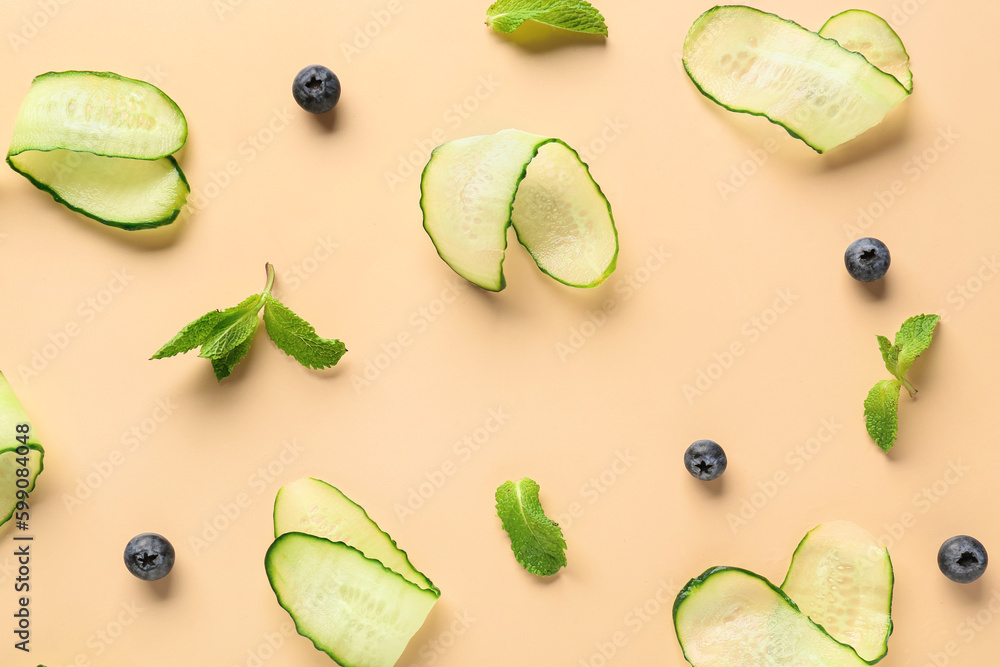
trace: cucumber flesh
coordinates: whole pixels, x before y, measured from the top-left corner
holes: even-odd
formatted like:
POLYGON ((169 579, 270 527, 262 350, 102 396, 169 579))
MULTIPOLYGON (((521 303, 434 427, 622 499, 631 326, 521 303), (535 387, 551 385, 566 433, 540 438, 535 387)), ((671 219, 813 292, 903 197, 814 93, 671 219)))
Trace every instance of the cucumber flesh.
POLYGON ((529 250, 541 270, 562 283, 576 287, 593 287, 602 283, 615 268, 619 243, 609 204, 576 152, 559 140, 514 130, 505 130, 493 135, 454 140, 435 149, 423 173, 421 184, 421 206, 424 216, 424 227, 442 259, 460 275, 486 290, 500 291, 506 286, 503 269, 508 227, 513 225, 520 242, 529 250))
POLYGON ((867 665, 851 647, 838 642, 801 612, 787 595, 759 575, 737 568, 720 567, 710 569, 697 578, 691 580, 677 596, 673 610, 675 629, 686 659, 696 667, 863 667, 867 665))
POLYGON ((42 446, 33 441, 35 436, 33 425, 4 375, 0 371, 0 525, 6 523, 11 517, 18 503, 17 490, 21 488, 30 493, 34 488, 36 479, 43 469, 44 450, 42 446), (27 443, 22 443, 16 439, 20 434, 16 428, 21 424, 28 424, 27 443), (25 466, 28 471, 27 476, 17 475, 17 470, 25 466), (27 479, 27 485, 17 486, 17 479, 27 479), (29 451, 24 454, 24 447, 29 451), (21 447, 21 453, 16 452, 21 447))
POLYGON ((59 149, 88 152, 100 155, 153 160, 172 154, 184 145, 187 134, 186 120, 180 109, 167 95, 151 84, 108 72, 69 71, 48 73, 36 77, 18 113, 9 154, 13 156, 28 150, 48 151, 59 149))
POLYGON ((836 639, 853 647, 862 659, 873 665, 887 653, 889 636, 892 632, 891 607, 893 584, 893 570, 888 552, 864 529, 849 521, 836 521, 820 525, 808 533, 798 545, 781 588, 798 605, 799 609, 836 639))
POLYGON ((6 158, 11 167, 29 179, 36 187, 51 194, 57 201, 78 212, 108 225, 132 230, 152 228, 170 223, 178 216, 190 191, 187 181, 175 160, 170 156, 155 160, 144 160, 104 157, 90 153, 65 150, 28 151, 6 158))
POLYGON ((683 62, 688 75, 703 94, 729 110, 763 116, 784 128, 818 152, 822 153, 851 139, 881 122, 888 112, 907 97, 908 92, 896 78, 878 69, 858 53, 845 49, 832 40, 823 38, 795 23, 749 7, 739 6, 721 6, 708 10, 694 22, 684 42, 683 62))
POLYGON ((393 667, 405 649, 409 640, 420 628, 437 599, 433 593, 422 589, 346 544, 293 531, 277 537, 265 556, 266 573, 279 602, 291 615, 299 632, 343 667, 393 667))
POLYGON ((290 532, 306 533, 338 542, 342 542, 357 549, 368 558, 379 561, 386 567, 420 588, 440 596, 440 591, 428 578, 413 567, 406 553, 397 547, 395 542, 369 517, 365 510, 345 496, 339 489, 320 480, 305 478, 285 485, 279 490, 275 500, 274 515, 275 538, 290 532))
POLYGON ((912 92, 912 74, 909 67, 909 56, 899 36, 885 20, 873 13, 863 10, 852 9, 845 11, 830 18, 819 31, 820 36, 837 41, 843 48, 860 53, 877 68, 895 77, 908 92, 912 92))

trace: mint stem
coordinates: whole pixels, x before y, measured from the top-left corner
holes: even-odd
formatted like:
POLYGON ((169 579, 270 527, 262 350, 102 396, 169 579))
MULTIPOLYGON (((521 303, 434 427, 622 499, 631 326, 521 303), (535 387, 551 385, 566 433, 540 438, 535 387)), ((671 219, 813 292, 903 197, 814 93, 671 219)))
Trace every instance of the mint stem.
POLYGON ((265 264, 265 269, 267 273, 267 282, 264 289, 261 293, 263 297, 263 295, 270 295, 273 285, 275 277, 275 273, 272 264, 268 263, 265 264))
POLYGON ((911 398, 914 398, 918 390, 905 378, 901 378, 901 382, 908 392, 911 398))

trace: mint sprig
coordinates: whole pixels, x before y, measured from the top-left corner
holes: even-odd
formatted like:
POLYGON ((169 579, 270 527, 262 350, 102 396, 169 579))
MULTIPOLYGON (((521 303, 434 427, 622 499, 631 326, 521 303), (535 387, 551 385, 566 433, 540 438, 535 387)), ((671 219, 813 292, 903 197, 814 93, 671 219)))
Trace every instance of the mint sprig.
POLYGON ((876 337, 886 369, 893 375, 895 379, 879 381, 869 392, 864 405, 867 432, 883 451, 888 452, 893 446, 898 434, 898 402, 900 389, 905 387, 912 399, 918 391, 905 376, 918 356, 926 350, 931 343, 934 329, 941 316, 924 314, 909 318, 903 324, 892 343, 884 335, 876 337))
POLYGON ((267 274, 267 283, 262 291, 252 295, 234 307, 212 311, 190 323, 150 358, 157 359, 173 356, 200 347, 199 357, 210 359, 216 376, 219 382, 231 374, 234 368, 248 353, 259 325, 259 312, 264 309, 263 318, 267 332, 277 347, 307 367, 317 369, 335 366, 347 350, 340 340, 320 338, 312 326, 289 309, 272 295, 275 273, 270 262, 265 267, 267 274))
POLYGON ((526 21, 531 20, 565 30, 608 36, 608 29, 600 12, 585 0, 497 0, 488 8, 486 24, 501 33, 511 33, 526 21))
POLYGON ((498 488, 495 495, 497 514, 511 541, 511 548, 517 561, 530 573, 542 576, 551 576, 568 563, 565 555, 566 543, 559 525, 546 517, 540 503, 538 483, 526 477, 517 482, 507 481, 498 488))

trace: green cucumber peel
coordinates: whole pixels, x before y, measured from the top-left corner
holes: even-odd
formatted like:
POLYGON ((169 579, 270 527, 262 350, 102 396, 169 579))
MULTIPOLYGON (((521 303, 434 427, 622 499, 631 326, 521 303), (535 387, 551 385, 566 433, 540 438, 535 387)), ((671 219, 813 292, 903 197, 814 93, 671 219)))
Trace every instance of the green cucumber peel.
POLYGON ((507 228, 513 227, 518 239, 544 273, 566 285, 588 289, 602 284, 616 268, 619 245, 610 204, 577 153, 561 140, 509 129, 493 135, 464 138, 443 144, 434 150, 422 174, 420 207, 423 212, 423 226, 439 255, 459 276, 488 291, 500 291, 506 287, 503 265, 507 243, 507 228))
POLYGON ((336 365, 348 349, 340 340, 321 338, 312 326, 289 309, 272 295, 275 274, 273 266, 269 263, 265 265, 268 280, 263 290, 248 297, 236 306, 222 310, 214 310, 191 322, 154 354, 150 359, 160 359, 187 352, 200 347, 199 356, 210 360, 217 378, 220 382, 231 374, 234 368, 247 354, 259 325, 259 312, 264 309, 265 329, 276 346, 304 366, 315 369, 327 368, 336 365))

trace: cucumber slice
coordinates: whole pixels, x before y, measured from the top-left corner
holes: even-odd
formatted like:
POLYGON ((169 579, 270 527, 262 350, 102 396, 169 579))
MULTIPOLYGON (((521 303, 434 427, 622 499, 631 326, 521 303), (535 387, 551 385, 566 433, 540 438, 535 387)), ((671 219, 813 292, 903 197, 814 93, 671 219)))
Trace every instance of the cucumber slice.
POLYGON ((108 225, 130 230, 148 229, 168 224, 178 216, 191 189, 179 166, 171 155, 154 161, 104 157, 89 153, 55 150, 49 152, 31 151, 8 157, 7 161, 14 170, 23 175, 38 188, 52 195, 55 200, 80 213, 108 225))
POLYGON ((851 139, 881 122, 887 113, 910 94, 896 78, 878 69, 862 56, 780 17, 745 6, 722 6, 708 10, 695 21, 684 42, 683 61, 688 75, 703 94, 731 111, 763 116, 782 127, 821 154, 851 139))
POLYGON ((145 82, 106 72, 67 71, 46 73, 35 78, 17 116, 9 156, 32 150, 49 151, 60 149, 89 152, 99 155, 150 160, 167 156, 180 149, 187 137, 187 121, 177 105, 157 87, 145 82))
POLYGON ((862 659, 873 665, 888 652, 887 642, 893 628, 890 614, 893 588, 893 571, 888 550, 880 546, 869 533, 852 522, 836 521, 818 525, 804 537, 794 553, 782 590, 797 603, 799 609, 836 639, 853 647, 862 659))
POLYGON ((177 162, 169 155, 183 146, 187 136, 187 121, 175 103, 155 86, 108 72, 51 72, 36 78, 19 111, 7 161, 12 168, 67 207, 110 226, 131 230, 146 229, 168 224, 177 217, 191 190, 177 162))
POLYGON ((912 92, 912 74, 909 67, 909 56, 899 36, 886 21, 877 15, 864 10, 853 9, 845 11, 830 18, 819 31, 820 36, 837 41, 844 48, 861 54, 878 69, 894 76, 908 92, 912 92))
POLYGON ((440 590, 424 575, 413 567, 406 554, 367 514, 363 508, 349 499, 337 488, 320 480, 309 478, 303 478, 282 487, 277 493, 274 510, 275 537, 292 532, 299 532, 325 538, 335 542, 342 542, 358 550, 368 558, 381 562, 384 566, 420 588, 440 596, 440 590))
POLYGON ((19 488, 29 494, 34 488, 37 477, 44 468, 43 462, 44 451, 41 445, 34 442, 34 428, 24 409, 4 375, 0 371, 0 525, 6 523, 12 516, 19 500, 18 495, 19 488), (18 431, 17 425, 28 424, 28 431, 23 434, 18 431), (18 475, 18 468, 26 468, 28 472, 24 475, 18 475), (28 442, 19 441, 18 436, 24 437, 28 442), (18 479, 26 480, 19 484, 18 479))
POLYGON ((717 567, 690 581, 678 595, 674 603, 673 616, 676 633, 687 661, 696 667, 755 667, 784 666, 863 667, 867 665, 852 648, 837 641, 799 610, 789 597, 761 576, 739 568, 717 567))
POLYGON ((602 284, 616 268, 618 240, 610 205, 577 153, 561 140, 508 129, 494 135, 471 137, 447 143, 434 149, 421 179, 423 225, 442 259, 461 276, 486 290, 501 291, 506 285, 502 267, 507 243, 507 228, 512 225, 521 244, 530 252, 539 268, 558 281, 574 287, 589 288, 602 284))
POLYGON ((393 667, 411 638, 420 628, 437 599, 434 593, 424 590, 349 545, 293 531, 278 537, 268 550, 265 559, 265 569, 279 603, 291 616, 299 633, 311 640, 318 649, 326 653, 343 667, 393 667))

